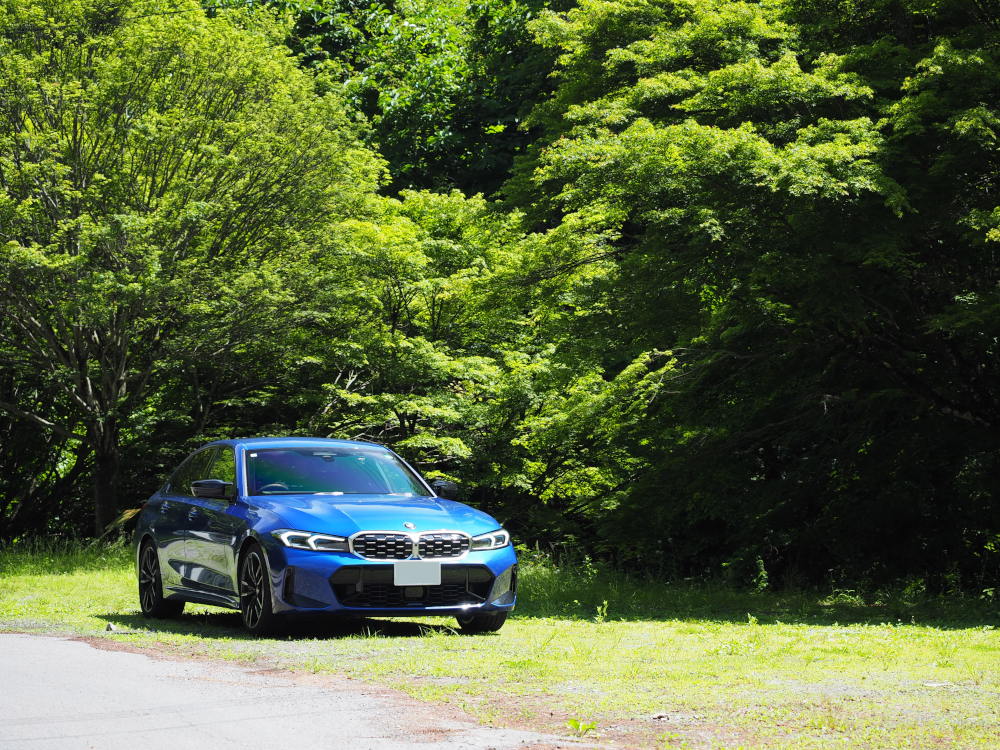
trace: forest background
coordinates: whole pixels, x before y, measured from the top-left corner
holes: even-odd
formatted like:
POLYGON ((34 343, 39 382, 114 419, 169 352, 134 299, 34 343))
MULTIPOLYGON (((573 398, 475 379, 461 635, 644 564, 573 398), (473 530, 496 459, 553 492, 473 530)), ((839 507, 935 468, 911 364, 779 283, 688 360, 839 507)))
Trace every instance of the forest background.
POLYGON ((995 0, 400 0, 240 1, 0 0, 0 541, 100 533, 122 510, 137 506, 187 452, 209 439, 255 435, 326 435, 387 443, 430 475, 459 480, 466 500, 497 515, 521 542, 670 578, 719 577, 750 586, 912 585, 928 590, 993 594, 1000 569, 1000 264, 1000 3, 995 0))

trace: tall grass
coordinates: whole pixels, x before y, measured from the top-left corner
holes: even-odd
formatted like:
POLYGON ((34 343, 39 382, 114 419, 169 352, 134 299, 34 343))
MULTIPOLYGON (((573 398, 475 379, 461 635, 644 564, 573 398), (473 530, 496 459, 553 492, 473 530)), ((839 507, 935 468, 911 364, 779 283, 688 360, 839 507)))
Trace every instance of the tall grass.
POLYGON ((91 570, 96 571, 132 566, 132 552, 129 544, 125 539, 84 541, 80 540, 38 538, 0 546, 0 576, 61 574, 91 570))
POLYGON ((668 581, 621 571, 586 559, 561 559, 531 550, 520 550, 520 579, 517 615, 595 620, 674 620, 747 621, 749 616, 762 622, 798 622, 820 624, 840 623, 873 624, 900 622, 944 626, 995 624, 1000 618, 1000 600, 957 596, 933 597, 911 588, 862 592, 854 590, 800 590, 776 592, 740 589, 721 582, 705 581, 668 581))

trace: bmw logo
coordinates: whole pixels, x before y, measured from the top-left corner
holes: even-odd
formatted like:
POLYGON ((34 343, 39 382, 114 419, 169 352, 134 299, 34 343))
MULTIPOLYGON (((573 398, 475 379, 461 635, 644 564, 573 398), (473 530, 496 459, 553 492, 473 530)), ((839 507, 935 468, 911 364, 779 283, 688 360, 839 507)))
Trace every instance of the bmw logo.
POLYGON ((415 525, 411 522, 404 522, 403 524, 404 528, 412 530, 413 529, 415 529, 415 525))

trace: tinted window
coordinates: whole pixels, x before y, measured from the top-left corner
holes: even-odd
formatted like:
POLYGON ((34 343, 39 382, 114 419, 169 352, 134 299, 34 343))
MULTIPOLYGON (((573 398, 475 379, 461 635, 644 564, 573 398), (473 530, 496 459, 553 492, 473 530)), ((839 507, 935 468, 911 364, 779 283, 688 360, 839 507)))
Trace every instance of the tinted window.
POLYGON ((278 494, 315 493, 338 494, 384 494, 418 496, 430 496, 429 492, 412 472, 390 452, 374 447, 358 447, 269 449, 249 451, 247 455, 249 494, 278 494))
POLYGON ((235 484, 236 480, 235 465, 235 454, 233 448, 229 446, 221 446, 218 450, 205 476, 201 477, 195 477, 195 479, 218 479, 235 484))
POLYGON ((177 494, 192 496, 191 483, 197 479, 210 478, 205 476, 205 471, 217 451, 214 447, 199 451, 187 459, 175 472, 170 481, 170 491, 177 494))

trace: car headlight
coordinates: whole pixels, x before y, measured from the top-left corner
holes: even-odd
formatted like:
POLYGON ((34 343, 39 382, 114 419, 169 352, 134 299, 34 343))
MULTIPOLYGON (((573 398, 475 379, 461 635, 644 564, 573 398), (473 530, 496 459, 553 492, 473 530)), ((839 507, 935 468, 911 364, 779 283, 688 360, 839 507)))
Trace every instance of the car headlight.
POLYGON ((292 548, 319 551, 349 551, 347 539, 343 537, 293 530, 273 530, 272 535, 281 541, 284 545, 292 548))
POLYGON ((501 548, 507 546, 510 542, 510 537, 508 532, 501 528, 496 531, 472 537, 471 542, 471 550, 485 550, 501 548))

